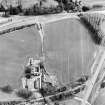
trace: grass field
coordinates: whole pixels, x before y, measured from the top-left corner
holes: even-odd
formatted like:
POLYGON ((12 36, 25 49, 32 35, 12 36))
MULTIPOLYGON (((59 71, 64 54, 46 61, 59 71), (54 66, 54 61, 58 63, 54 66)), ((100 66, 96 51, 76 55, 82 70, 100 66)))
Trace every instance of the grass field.
MULTIPOLYGON (((90 71, 89 69, 92 63, 94 58, 94 54, 96 53, 96 46, 91 38, 91 36, 89 32, 79 20, 75 18, 74 19, 72 18, 73 19, 68 19, 62 20, 55 22, 46 24, 44 28, 45 33, 44 42, 44 51, 46 59, 45 64, 45 66, 48 72, 53 73, 57 76, 58 80, 63 84, 77 79, 82 75, 90 75, 90 71)), ((28 60, 29 57, 38 58, 39 55, 40 57, 41 47, 41 42, 40 37, 37 30, 34 28, 29 28, 25 29, 22 29, 24 30, 14 32, 0 36, 0 71, 1 69, 0 78, 0 86, 2 86, 8 84, 12 85, 15 89, 21 85, 21 81, 20 79, 22 75, 24 68, 24 66, 28 60)))
POLYGON ((40 56, 40 51, 41 43, 39 35, 35 29, 36 28, 28 28, 26 29, 25 29, 11 33, 0 36, 0 44, 1 42, 0 47, 0 72, 1 70, 0 77, 0 86, 5 86, 3 85, 9 84, 16 88, 17 86, 18 88, 21 82, 20 78, 21 78, 24 68, 24 67, 28 61, 29 56, 30 57, 33 57, 38 58, 39 54, 40 56))
POLYGON ((71 81, 73 81, 77 79, 82 75, 90 75, 90 71, 89 68, 92 63, 94 57, 95 51, 96 53, 96 48, 91 38, 91 36, 89 32, 79 20, 78 22, 78 19, 68 19, 64 20, 63 20, 49 24, 46 25, 45 30, 46 35, 44 40, 45 46, 46 62, 48 70, 50 70, 54 72, 62 83, 67 83, 71 81))

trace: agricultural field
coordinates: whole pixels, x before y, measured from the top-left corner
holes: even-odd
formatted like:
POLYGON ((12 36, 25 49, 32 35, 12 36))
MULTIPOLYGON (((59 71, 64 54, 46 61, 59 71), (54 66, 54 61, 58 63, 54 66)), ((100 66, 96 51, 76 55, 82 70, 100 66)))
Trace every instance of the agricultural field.
MULTIPOLYGON (((99 46, 96 44, 92 38, 92 34, 87 28, 80 20, 77 16, 73 17, 72 16, 68 19, 61 19, 63 20, 58 19, 57 21, 53 22, 48 21, 50 22, 45 21, 45 20, 54 18, 56 20, 57 15, 56 14, 52 16, 46 15, 38 18, 40 19, 43 17, 42 21, 40 21, 44 23, 44 35, 43 50, 44 48, 43 54, 45 58, 44 64, 45 64, 46 71, 56 76, 61 86, 72 82, 80 78, 81 76, 86 75, 90 76, 91 72, 90 68, 92 65, 98 52, 98 50, 99 46)), ((1 69, 0 78, 0 87, 4 86, 9 85, 13 87, 13 89, 21 88, 22 87, 21 78, 22 78, 25 66, 27 63, 29 58, 39 59, 40 58, 42 54, 41 49, 42 51, 42 41, 40 36, 36 27, 32 26, 33 27, 30 27, 13 32, 7 33, 0 36, 0 71, 1 69)), ((18 97, 13 94, 9 95, 0 91, 0 99, 3 100, 3 97, 7 97, 5 99, 9 100, 12 99, 18 99, 18 97)), ((100 91, 100 93, 95 102, 95 105, 99 105, 100 100, 104 98, 100 98, 98 97, 102 97, 104 89, 100 91)), ((70 103, 78 105, 76 104, 78 103, 74 101, 76 100, 66 100, 63 104, 61 101, 61 105, 64 104, 69 105, 70 103)), ((91 5, 91 1, 87 0, 83 2, 90 3, 91 5)), ((93 4, 98 2, 98 0, 97 1, 92 1, 93 4)), ((59 18, 62 17, 63 13, 60 15, 62 16, 58 15, 59 18)), ((22 18, 26 18, 28 17, 24 17, 22 18)))
MULTIPOLYGON (((56 75, 60 83, 63 84, 69 83, 70 81, 74 81, 78 79, 82 75, 90 75, 90 71, 89 68, 91 65, 94 59, 95 55, 97 51, 97 47, 91 38, 91 36, 89 32, 80 21, 76 18, 69 18, 71 19, 66 19, 58 21, 51 23, 45 24, 44 31, 45 35, 44 38, 44 47, 45 63, 45 67, 47 71, 56 75)), ((6 34, 0 36, 0 41, 1 45, 0 50, 0 70, 1 68, 2 72, 0 75, 0 80, 1 78, 0 85, 4 85, 9 84, 13 86, 15 88, 21 86, 21 79, 24 68, 29 57, 32 57, 36 59, 41 56, 41 41, 40 36, 37 30, 33 27, 32 28, 28 28, 6 34)))
POLYGON ((24 69, 25 65, 27 64, 28 60, 30 57, 37 58, 39 57, 41 48, 40 50, 41 43, 39 35, 36 30, 36 33, 34 28, 29 28, 24 30, 23 30, 7 34, 3 35, 0 36, 0 42, 2 43, 0 49, 0 59, 1 57, 0 64, 0 69, 2 73, 0 73, 0 86, 3 86, 9 84, 16 88, 17 87, 21 86, 21 79, 24 69))

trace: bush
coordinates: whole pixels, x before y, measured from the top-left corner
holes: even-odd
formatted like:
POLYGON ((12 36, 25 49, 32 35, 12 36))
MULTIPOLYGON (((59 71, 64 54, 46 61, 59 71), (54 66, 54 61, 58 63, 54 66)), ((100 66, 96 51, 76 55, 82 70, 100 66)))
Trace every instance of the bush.
POLYGON ((83 12, 89 11, 91 8, 87 6, 83 6, 82 9, 83 12))
POLYGON ((22 97, 22 98, 26 99, 30 98, 33 94, 32 91, 30 91, 26 89, 21 89, 16 92, 16 93, 18 97, 22 97))
POLYGON ((21 6, 13 7, 11 5, 9 9, 10 15, 16 15, 22 12, 22 10, 21 6))
POLYGON ((5 9, 2 4, 0 7, 0 12, 6 11, 5 10, 5 9))
POLYGON ((10 85, 6 85, 6 86, 0 88, 1 90, 2 91, 7 93, 11 93, 13 90, 11 86, 10 85))
POLYGON ((48 82, 44 82, 46 83, 42 84, 42 88, 39 90, 42 95, 45 96, 51 95, 55 94, 57 89, 55 88, 57 87, 52 86, 52 84, 48 82))
POLYGON ((101 84, 101 88, 105 88, 105 82, 102 82, 101 84))

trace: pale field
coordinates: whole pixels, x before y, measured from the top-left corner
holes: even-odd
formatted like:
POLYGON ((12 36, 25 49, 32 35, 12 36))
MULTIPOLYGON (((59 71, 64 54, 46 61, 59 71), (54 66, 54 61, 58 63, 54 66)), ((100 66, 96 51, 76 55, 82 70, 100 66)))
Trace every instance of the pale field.
MULTIPOLYGON (((90 75, 90 71, 89 67, 90 67, 92 63, 94 58, 94 54, 96 53, 97 48, 94 42, 91 37, 91 34, 87 29, 79 20, 74 18, 74 19, 65 20, 61 20, 56 22, 46 24, 44 28, 45 35, 44 40, 44 53, 46 58, 45 65, 47 71, 56 75, 59 81, 63 84, 64 84, 68 83, 77 79, 83 75, 90 75)), ((41 48, 41 41, 37 30, 33 27, 32 28, 28 28, 18 31, 7 34, 0 36, 0 71, 1 69, 0 78, 0 86, 2 86, 8 84, 12 85, 15 88, 19 88, 20 85, 21 87, 21 77, 24 70, 24 67, 29 57, 37 58, 40 56, 41 48)), ((3 94, 3 98, 7 94, 3 94)), ((2 100, 2 98, 2 93, 0 93, 1 97, 2 100)), ((9 98, 8 94, 6 98, 9 98)), ((12 95, 11 98, 13 97, 12 95)))
MULTIPOLYGON (((55 22, 46 24, 44 29, 45 33, 44 42, 44 54, 46 59, 45 62, 45 66, 48 72, 55 74, 60 82, 64 84, 68 83, 77 79, 83 75, 90 75, 90 73, 89 68, 94 58, 94 54, 96 50, 96 47, 91 38, 91 36, 87 29, 84 26, 78 19, 66 19, 55 22)), ((0 71, 1 69, 0 78, 0 86, 2 86, 8 84, 12 85, 15 89, 22 85, 21 84, 21 77, 24 70, 24 67, 28 61, 28 58, 31 57, 35 58, 35 59, 39 57, 41 52, 41 42, 40 37, 37 30, 34 28, 28 28, 26 29, 22 29, 24 30, 14 32, 0 36, 0 71)))

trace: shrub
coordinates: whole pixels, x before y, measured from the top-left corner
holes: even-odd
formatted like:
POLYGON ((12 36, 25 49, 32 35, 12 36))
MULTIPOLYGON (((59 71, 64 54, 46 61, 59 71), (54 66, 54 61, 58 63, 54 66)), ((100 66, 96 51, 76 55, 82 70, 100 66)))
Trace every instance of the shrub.
POLYGON ((105 82, 102 82, 100 87, 103 88, 105 88, 105 82))
POLYGON ((1 90, 2 91, 7 93, 11 93, 13 90, 11 86, 10 85, 6 85, 6 86, 0 88, 1 90))
POLYGON ((32 91, 30 91, 26 89, 21 89, 16 92, 16 93, 18 97, 22 97, 22 98, 26 99, 30 98, 33 94, 32 91))
POLYGON ((21 6, 13 7, 10 5, 9 11, 11 15, 16 15, 22 12, 22 10, 21 6))
POLYGON ((46 82, 41 86, 43 87, 39 90, 42 95, 45 96, 51 95, 55 94, 57 89, 55 88, 57 87, 52 86, 52 84, 48 82, 46 82))
POLYGON ((0 5, 0 12, 1 12, 5 11, 5 7, 4 9, 3 5, 0 5))
POLYGON ((91 8, 88 6, 83 6, 82 9, 83 12, 89 11, 91 8))

